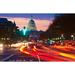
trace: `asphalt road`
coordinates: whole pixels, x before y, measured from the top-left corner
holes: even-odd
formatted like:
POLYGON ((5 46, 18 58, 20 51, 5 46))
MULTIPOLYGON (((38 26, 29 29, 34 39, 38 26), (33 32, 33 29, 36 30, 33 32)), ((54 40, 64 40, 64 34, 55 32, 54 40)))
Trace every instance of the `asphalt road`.
POLYGON ((64 61, 71 61, 69 62, 74 61, 75 61, 75 48, 73 47, 74 48, 71 47, 67 48, 69 47, 55 46, 56 47, 52 46, 44 46, 42 43, 40 47, 38 47, 40 46, 36 47, 36 51, 33 51, 32 47, 31 50, 26 50, 30 53, 28 54, 27 54, 24 52, 25 50, 21 52, 21 51, 15 48, 7 49, 4 50, 3 53, 0 53, 0 61, 10 61, 8 62, 12 61, 13 62, 15 61, 22 62, 20 61, 25 62, 29 61, 27 62, 36 61, 38 62, 43 61, 54 61, 55 63, 55 61, 59 62, 64 61))
POLYGON ((58 46, 44 46, 42 43, 40 47, 36 47, 36 49, 34 52, 34 48, 30 48, 31 50, 30 51, 28 50, 22 49, 21 52, 25 53, 23 54, 28 54, 36 58, 38 58, 38 60, 42 61, 40 60, 49 61, 71 61, 69 62, 74 61, 75 61, 75 47, 70 46, 72 47, 58 46))
POLYGON ((18 62, 23 61, 21 62, 26 61, 38 61, 38 59, 33 57, 34 56, 30 56, 26 54, 22 53, 18 50, 12 49, 14 50, 10 49, 5 49, 3 53, 0 54, 0 61, 2 62, 3 61, 7 61, 11 62, 12 60, 12 62, 16 61, 20 61, 18 62))

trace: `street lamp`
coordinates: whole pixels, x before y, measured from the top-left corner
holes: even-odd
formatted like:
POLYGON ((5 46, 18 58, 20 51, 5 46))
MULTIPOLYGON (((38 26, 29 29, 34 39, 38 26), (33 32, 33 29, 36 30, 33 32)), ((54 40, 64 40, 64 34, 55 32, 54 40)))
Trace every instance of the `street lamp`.
POLYGON ((72 40, 74 40, 74 35, 71 35, 72 40))
POLYGON ((61 33, 61 45, 63 45, 64 37, 63 33, 62 35, 61 33))
POLYGON ((64 36, 62 33, 61 35, 62 39, 64 36))

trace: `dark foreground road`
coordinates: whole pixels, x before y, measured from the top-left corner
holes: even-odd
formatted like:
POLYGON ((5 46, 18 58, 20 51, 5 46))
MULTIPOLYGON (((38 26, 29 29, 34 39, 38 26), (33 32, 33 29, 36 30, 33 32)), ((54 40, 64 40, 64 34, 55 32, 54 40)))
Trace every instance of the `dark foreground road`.
POLYGON ((38 61, 38 59, 33 57, 34 56, 30 56, 26 54, 22 53, 18 50, 14 50, 13 48, 13 50, 9 49, 5 49, 7 50, 4 50, 4 52, 0 54, 0 61, 11 61, 9 62, 14 61, 38 61))

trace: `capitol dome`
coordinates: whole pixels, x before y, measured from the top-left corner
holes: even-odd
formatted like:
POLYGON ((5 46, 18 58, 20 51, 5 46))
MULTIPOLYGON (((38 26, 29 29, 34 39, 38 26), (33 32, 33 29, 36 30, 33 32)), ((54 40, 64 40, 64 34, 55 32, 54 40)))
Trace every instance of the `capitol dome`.
POLYGON ((33 19, 32 19, 27 23, 29 24, 25 27, 29 30, 37 30, 36 27, 36 25, 33 19))
POLYGON ((27 25, 24 29, 22 29, 23 36, 31 38, 38 38, 39 33, 38 32, 37 30, 35 21, 33 19, 29 20, 29 21, 27 25))

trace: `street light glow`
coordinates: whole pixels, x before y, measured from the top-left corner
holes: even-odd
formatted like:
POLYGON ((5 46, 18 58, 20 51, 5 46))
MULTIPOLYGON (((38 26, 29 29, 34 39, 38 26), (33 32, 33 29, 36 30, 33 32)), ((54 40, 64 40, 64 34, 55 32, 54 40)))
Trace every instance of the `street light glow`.
POLYGON ((3 44, 0 44, 0 53, 4 52, 3 51, 3 44))

